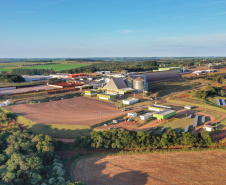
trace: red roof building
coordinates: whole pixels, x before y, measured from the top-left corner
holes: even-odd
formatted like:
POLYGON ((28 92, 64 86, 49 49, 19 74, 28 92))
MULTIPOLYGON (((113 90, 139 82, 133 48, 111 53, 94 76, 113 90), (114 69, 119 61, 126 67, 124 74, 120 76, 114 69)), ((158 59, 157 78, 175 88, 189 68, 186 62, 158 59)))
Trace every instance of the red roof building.
POLYGON ((83 74, 71 74, 67 76, 69 77, 67 78, 74 78, 85 77, 87 75, 83 74))

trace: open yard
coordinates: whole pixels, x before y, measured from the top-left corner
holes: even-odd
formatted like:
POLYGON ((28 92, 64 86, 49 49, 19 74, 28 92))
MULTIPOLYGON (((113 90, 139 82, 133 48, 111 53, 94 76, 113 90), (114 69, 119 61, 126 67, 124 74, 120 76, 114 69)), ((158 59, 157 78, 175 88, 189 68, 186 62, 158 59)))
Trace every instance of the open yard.
POLYGON ((209 184, 220 185, 225 184, 226 180, 225 174, 226 172, 226 151, 206 151, 204 152, 188 152, 157 154, 148 154, 126 155, 107 156, 97 157, 91 157, 80 160, 74 168, 73 176, 75 181, 81 181, 86 183, 89 185, 104 185, 108 184, 115 185, 145 185, 182 184, 201 184, 205 185, 209 184))
POLYGON ((16 113, 37 123, 61 124, 80 125, 90 125, 109 119, 113 118, 122 114, 122 111, 115 108, 113 104, 106 102, 91 99, 82 97, 76 97, 76 98, 58 101, 45 103, 35 104, 22 104, 5 107, 9 110, 16 113))

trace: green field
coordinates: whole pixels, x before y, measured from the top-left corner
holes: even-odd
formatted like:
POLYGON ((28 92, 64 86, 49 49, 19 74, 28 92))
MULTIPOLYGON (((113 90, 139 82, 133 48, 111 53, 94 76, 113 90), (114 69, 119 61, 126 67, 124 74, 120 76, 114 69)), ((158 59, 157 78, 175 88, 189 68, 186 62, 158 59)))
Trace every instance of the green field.
POLYGON ((78 63, 62 61, 54 61, 52 62, 20 62, 4 63, 0 63, 0 72, 4 71, 9 72, 11 72, 13 68, 14 69, 18 68, 29 69, 49 69, 55 71, 68 70, 73 69, 90 65, 91 64, 85 63, 78 63))
POLYGON ((90 64, 52 64, 50 65, 43 65, 33 66, 27 67, 23 67, 23 69, 47 69, 55 71, 68 70, 77 68, 87 66, 90 64))
POLYGON ((0 72, 7 71, 5 72, 9 72, 13 69, 11 69, 4 67, 0 67, 0 72))

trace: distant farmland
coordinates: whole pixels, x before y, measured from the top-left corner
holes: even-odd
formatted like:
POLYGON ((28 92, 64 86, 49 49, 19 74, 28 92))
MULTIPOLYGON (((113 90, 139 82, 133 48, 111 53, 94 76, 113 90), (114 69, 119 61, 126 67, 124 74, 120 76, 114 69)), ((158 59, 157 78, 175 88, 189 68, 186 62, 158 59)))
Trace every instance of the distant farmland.
POLYGON ((68 63, 64 61, 54 61, 54 64, 49 63, 47 64, 41 63, 44 65, 40 65, 40 64, 40 62, 35 63, 23 62, 5 63, 0 63, 0 72, 4 71, 11 72, 13 68, 14 69, 20 68, 25 69, 47 69, 51 70, 56 71, 68 70, 82 67, 90 65, 91 64, 83 63, 68 63), (29 66, 26 66, 27 65, 29 66))
POLYGON ((42 65, 27 67, 22 68, 25 69, 47 69, 55 71, 68 70, 77 68, 87 66, 90 64, 51 64, 49 65, 42 65))

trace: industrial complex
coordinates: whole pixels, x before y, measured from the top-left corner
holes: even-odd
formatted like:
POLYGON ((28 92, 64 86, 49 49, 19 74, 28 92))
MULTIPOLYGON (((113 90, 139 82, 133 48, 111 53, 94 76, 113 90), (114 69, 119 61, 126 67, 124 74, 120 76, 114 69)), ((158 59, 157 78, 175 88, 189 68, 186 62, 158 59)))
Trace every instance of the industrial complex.
MULTIPOLYGON (((31 82, 30 86, 26 87, 21 87, 17 86, 4 88, 0 88, 0 96, 2 100, 0 106, 8 107, 12 105, 12 110, 19 113, 21 112, 21 108, 17 109, 18 105, 15 105, 17 98, 26 105, 21 106, 25 110, 30 113, 29 117, 37 121, 40 116, 35 116, 35 111, 39 110, 41 115, 46 115, 40 108, 39 103, 44 101, 47 108, 51 101, 57 101, 61 99, 62 103, 50 103, 56 107, 56 111, 65 112, 64 120, 67 112, 73 115, 73 111, 77 111, 75 115, 79 117, 79 123, 91 126, 91 123, 100 125, 99 129, 110 129, 114 128, 138 131, 141 129, 153 134, 163 134, 168 126, 163 124, 169 121, 175 120, 183 114, 186 114, 186 119, 177 133, 182 132, 188 132, 199 127, 201 123, 205 125, 204 129, 208 131, 214 130, 214 126, 205 124, 209 123, 205 116, 199 117, 193 110, 193 106, 187 103, 179 108, 175 105, 165 104, 165 101, 160 101, 155 97, 150 97, 146 96, 147 93, 152 94, 160 82, 169 84, 168 81, 183 81, 182 76, 185 70, 177 67, 169 67, 167 68, 161 68, 152 72, 129 72, 125 71, 121 72, 102 71, 91 74, 55 74, 47 76, 36 75, 32 76, 26 75, 24 77, 27 82, 31 82), (83 118, 87 113, 86 110, 90 113, 89 122, 82 122, 87 119, 83 118), (107 107, 115 107, 118 111, 114 109, 115 114, 111 113, 110 109, 106 112, 107 107), (39 85, 31 83, 36 81, 44 81, 45 85, 39 85), (66 101, 67 98, 76 98, 72 101, 66 101), (98 109, 94 108, 94 104, 98 104, 98 109), (29 105, 29 102, 35 103, 33 106, 29 105), (165 125, 162 127, 156 127, 159 125, 165 125), (35 99, 39 99, 36 101, 31 101, 35 99), (79 106, 76 100, 79 100, 79 106), (95 116, 95 120, 91 119, 95 116), (80 96, 84 97, 78 99, 80 96)), ((226 105, 224 98, 215 100, 217 105, 223 107, 226 105)), ((65 122, 51 108, 51 115, 59 118, 55 123, 65 122)), ((67 115, 71 118, 66 122, 72 125, 74 117, 67 115)), ((53 119, 47 119, 53 123, 53 119)))

